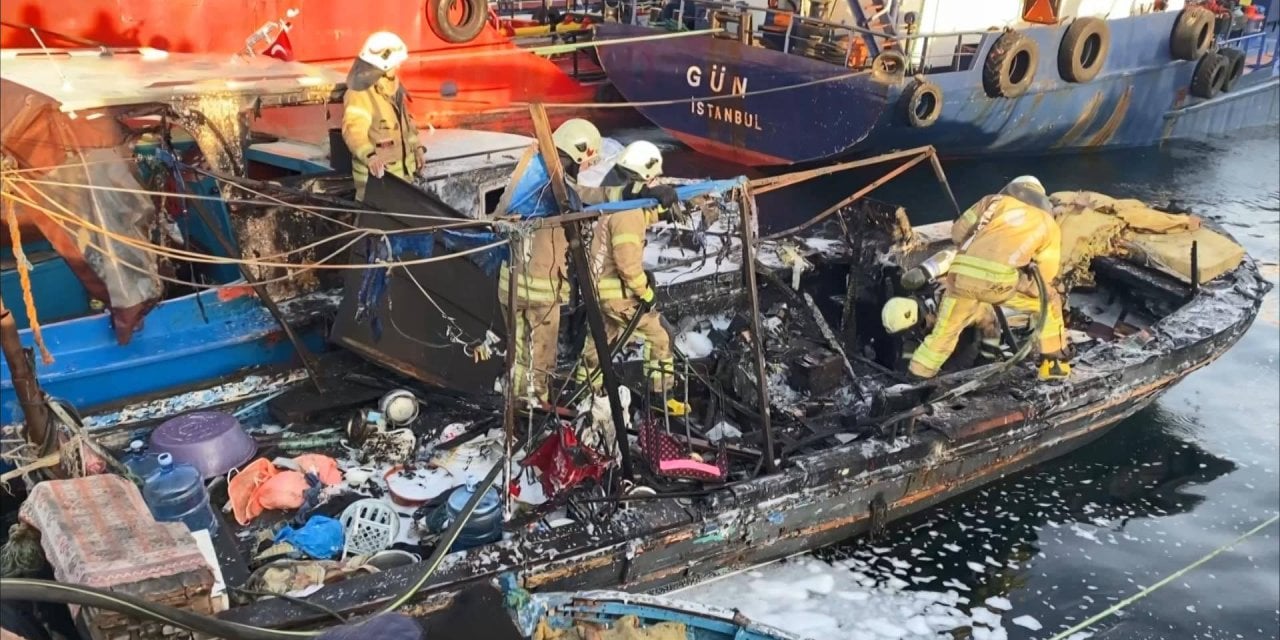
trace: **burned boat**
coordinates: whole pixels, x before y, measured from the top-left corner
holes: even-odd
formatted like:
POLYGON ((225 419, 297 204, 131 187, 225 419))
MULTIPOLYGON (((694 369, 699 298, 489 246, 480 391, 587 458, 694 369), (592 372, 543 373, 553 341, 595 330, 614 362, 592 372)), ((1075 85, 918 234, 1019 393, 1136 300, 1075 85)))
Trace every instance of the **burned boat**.
MULTIPOLYGON (((654 593, 845 539, 1063 453, 1095 438, 1225 351, 1249 328, 1270 286, 1230 237, 1186 215, 1164 214, 1176 232, 1163 234, 1126 220, 1138 232, 1099 241, 1100 219, 1132 220, 1117 201, 1103 202, 1094 195, 1056 195, 1065 213, 1090 223, 1070 241, 1074 269, 1068 307, 1076 354, 1070 380, 1041 383, 1022 356, 1034 330, 1011 328, 1010 359, 949 372, 927 384, 908 384, 896 369, 895 343, 878 325, 879 307, 897 291, 897 275, 951 243, 946 223, 911 227, 904 210, 855 196, 796 229, 764 239, 757 238, 754 191, 783 187, 788 177, 681 187, 683 197, 704 201, 689 225, 659 225, 652 239, 660 305, 678 334, 692 412, 680 417, 639 403, 619 426, 589 406, 571 419, 534 413, 500 426, 500 397, 477 383, 462 397, 435 387, 453 377, 413 381, 459 362, 415 360, 426 368, 391 366, 373 377, 406 387, 428 408, 407 425, 412 444, 398 461, 385 458, 370 472, 413 543, 427 561, 356 573, 298 598, 249 598, 218 614, 218 621, 253 638, 271 628, 329 625, 330 612, 363 613, 386 607, 427 619, 449 610, 455 595, 503 579, 530 591, 616 588, 654 593), (483 477, 460 508, 460 527, 500 475, 508 478, 497 491, 512 509, 497 540, 457 547, 461 529, 429 522, 457 490, 444 483, 430 499, 405 490, 403 477, 457 465, 457 476, 483 477), (609 429, 628 444, 609 452, 602 431, 609 429), (689 248, 699 235, 703 258, 689 248)), ((261 575, 259 536, 285 523, 289 512, 268 512, 242 526, 223 519, 214 537, 220 575, 234 589, 261 575)), ((344 419, 332 403, 310 409, 284 395, 275 408, 302 405, 291 431, 324 430, 344 419)), ((397 306, 395 291, 374 302, 386 321, 420 319, 421 308, 397 306)), ((623 387, 635 387, 641 371, 624 357, 617 372, 623 387)), ((397 349, 365 335, 363 357, 376 362, 381 348, 397 349)), ((348 333, 368 326, 347 303, 348 333)), ((348 278, 347 295, 358 294, 360 279, 348 278)), ((213 489, 215 505, 228 499, 224 489, 213 489)), ((476 363, 500 377, 503 367, 476 363)))
MULTIPOLYGON (((226 191, 210 171, 244 175, 244 143, 257 116, 285 109, 320 109, 340 95, 340 76, 322 69, 293 63, 240 61, 150 50, 48 50, 6 50, 2 53, 5 221, 15 224, 3 269, 5 307, 12 311, 25 345, 40 350, 39 380, 48 392, 92 413, 133 398, 171 394, 215 379, 240 375, 245 368, 288 365, 297 357, 280 319, 296 328, 296 338, 314 350, 324 344, 318 321, 332 304, 316 292, 324 288, 315 272, 281 280, 288 268, 238 268, 242 256, 279 256, 286 267, 321 258, 320 247, 288 252, 332 231, 332 222, 290 210, 287 203, 313 201, 307 179, 281 185, 274 208, 249 205, 251 193, 226 191), (263 282, 271 297, 290 302, 269 310, 246 277, 263 282)), ((0 423, 11 424, 22 414, 7 370, 0 375, 0 423)))
MULTIPOLYGON (((629 591, 657 592, 846 539, 1092 441, 1229 348, 1251 324, 1269 287, 1247 256, 1207 282, 1186 281, 1132 258, 1098 257, 1090 260, 1091 283, 1070 292, 1077 353, 1072 379, 1063 383, 1038 383, 1030 365, 1022 362, 990 374, 999 364, 944 375, 930 388, 912 387, 896 374, 877 315, 899 272, 950 243, 945 224, 911 228, 897 209, 867 200, 845 206, 804 234, 760 242, 756 269, 765 284, 759 291, 770 424, 765 432, 755 398, 751 349, 740 344, 706 359, 690 359, 693 420, 639 415, 636 481, 649 489, 618 497, 591 494, 572 501, 574 517, 550 520, 532 528, 512 527, 503 541, 451 555, 427 580, 418 565, 349 580, 311 595, 309 601, 341 611, 368 610, 395 600, 415 616, 446 610, 454 593, 509 572, 530 590, 620 587, 629 591), (658 439, 726 463, 724 479, 691 481, 663 473, 645 439, 658 439), (709 432, 726 419, 743 432, 729 442, 709 432), (801 259, 814 265, 792 290, 787 281, 801 259), (403 603, 395 598, 409 589, 417 594, 403 603)), ((659 295, 685 318, 672 323, 692 327, 751 296, 742 286, 738 263, 717 274, 668 286, 659 295)), ((279 600, 267 600, 226 611, 223 619, 270 628, 320 620, 305 606, 279 600)), ((720 328, 726 344, 750 332, 749 318, 720 328)))
MULTIPOLYGON (((94 419, 110 411, 144 420, 165 417, 203 396, 212 382, 226 383, 211 395, 235 400, 270 393, 297 379, 288 371, 325 349, 324 325, 336 308, 341 277, 310 265, 336 255, 351 235, 350 217, 359 210, 347 168, 330 161, 326 113, 343 92, 341 77, 321 67, 259 60, 245 61, 143 49, 3 51, 4 104, 5 196, 18 224, 19 250, 5 249, 2 273, 4 301, 27 347, 46 350, 36 370, 43 389, 94 419), (242 379, 250 368, 263 374, 246 385, 242 379), (254 265, 254 260, 273 256, 274 267, 254 265), (168 397, 169 410, 149 402, 168 397)), ((430 167, 421 180, 457 209, 478 216, 495 202, 527 138, 510 134, 459 130, 423 130, 430 167)), ((8 370, 0 371, 0 425, 15 425, 23 415, 8 370)))
MULTIPOLYGON (((912 226, 903 209, 863 198, 874 184, 794 229, 761 239, 753 195, 837 170, 833 168, 750 182, 744 179, 682 185, 678 193, 695 208, 688 223, 655 227, 647 256, 659 284, 659 304, 677 335, 689 414, 678 416, 638 401, 618 421, 613 401, 593 401, 564 413, 502 411, 503 397, 488 389, 505 374, 496 357, 475 358, 477 340, 496 334, 491 353, 504 351, 503 318, 494 315, 496 282, 479 289, 489 239, 469 239, 483 250, 445 260, 459 245, 442 230, 479 226, 518 235, 538 224, 568 224, 655 202, 617 203, 541 221, 518 221, 458 211, 440 197, 390 180, 370 183, 369 203, 382 211, 361 212, 360 225, 395 228, 407 210, 450 220, 448 229, 421 229, 393 255, 354 254, 372 272, 386 269, 397 283, 368 288, 364 275, 349 274, 333 338, 360 354, 333 364, 335 385, 322 395, 302 386, 267 403, 286 433, 260 432, 255 468, 272 474, 274 455, 286 459, 305 450, 329 455, 346 476, 317 504, 242 513, 225 482, 214 480, 210 493, 216 506, 227 504, 235 520, 219 514, 211 538, 217 572, 236 600, 210 623, 230 637, 276 637, 270 629, 329 626, 333 617, 390 608, 428 619, 448 609, 459 594, 503 577, 532 592, 605 588, 657 592, 857 535, 1087 443, 1232 346, 1251 324, 1269 287, 1244 252, 1192 255, 1189 271, 1172 264, 1183 246, 1233 245, 1224 233, 1198 228, 1165 250, 1135 235, 1099 245, 1132 244, 1134 249, 1077 256, 1085 271, 1068 295, 1077 354, 1069 381, 1040 384, 1022 356, 1034 336, 1011 326, 1010 358, 944 374, 929 384, 910 384, 897 372, 897 344, 879 327, 879 309, 897 290, 898 275, 950 243, 946 225, 912 226), (366 500, 381 504, 363 516, 396 530, 394 550, 417 552, 426 562, 392 563, 367 572, 354 536, 339 540, 336 564, 284 572, 284 585, 264 578, 281 560, 271 551, 300 524, 366 500), (391 402, 351 419, 352 387, 375 399, 389 388, 404 387, 412 409, 401 414, 391 402), (487 532, 460 545, 462 533, 483 500, 487 532), (437 301, 435 315, 394 288, 418 280, 414 295, 437 301), (464 284, 461 293, 435 269, 452 261, 464 284), (391 340, 396 325, 421 345, 391 340), (323 568, 300 592, 295 578, 323 568), (374 335, 372 319, 382 318, 383 338, 374 335), (454 327, 471 339, 446 341, 454 327), (263 589, 292 598, 260 597, 263 589)), ((150 601, 171 596, 130 587, 134 604, 125 612, 150 621, 140 627, 99 618, 97 628, 149 637, 174 619, 150 601)), ((33 521, 74 538, 101 524, 52 519, 47 489, 23 506, 33 521)), ((5 577, 1 598, 32 597, 63 587, 5 577)), ((622 352, 612 393, 638 386, 643 372, 622 352)), ((208 576, 186 566, 196 585, 186 592, 213 603, 208 576)), ((229 406, 246 425, 265 419, 251 406, 229 406)), ((92 589, 77 588, 80 603, 111 610, 92 589)), ((119 446, 137 433, 101 432, 101 446, 119 446)), ((914 164, 933 157, 927 148, 893 158, 914 164)), ((67 559, 49 551, 55 574, 67 559)), ((103 475, 60 481, 92 484, 103 475)))

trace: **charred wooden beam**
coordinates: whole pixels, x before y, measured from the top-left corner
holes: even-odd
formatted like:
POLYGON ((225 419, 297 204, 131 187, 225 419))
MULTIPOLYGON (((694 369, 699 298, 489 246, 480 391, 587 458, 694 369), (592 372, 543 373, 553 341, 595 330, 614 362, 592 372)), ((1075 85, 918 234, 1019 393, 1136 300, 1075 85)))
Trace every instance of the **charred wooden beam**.
POLYGON ((751 329, 757 387, 757 397, 764 442, 764 469, 769 473, 776 471, 774 440, 770 419, 770 404, 764 356, 763 336, 761 330, 759 296, 757 285, 755 262, 755 201, 749 186, 744 186, 741 191, 739 204, 740 210, 740 228, 743 256, 742 264, 746 281, 746 292, 750 307, 751 329))
MULTIPOLYGON (((600 368, 616 431, 622 478, 630 480, 633 476, 629 442, 618 387, 620 383, 612 364, 611 351, 598 298, 594 287, 588 285, 593 279, 582 238, 581 220, 564 225, 569 247, 569 255, 577 280, 577 290, 585 305, 587 320, 593 341, 599 354, 600 368)), ((565 186, 562 167, 555 149, 552 133, 545 109, 540 103, 530 104, 530 114, 534 124, 540 152, 546 166, 559 213, 570 212, 568 193, 565 186)))

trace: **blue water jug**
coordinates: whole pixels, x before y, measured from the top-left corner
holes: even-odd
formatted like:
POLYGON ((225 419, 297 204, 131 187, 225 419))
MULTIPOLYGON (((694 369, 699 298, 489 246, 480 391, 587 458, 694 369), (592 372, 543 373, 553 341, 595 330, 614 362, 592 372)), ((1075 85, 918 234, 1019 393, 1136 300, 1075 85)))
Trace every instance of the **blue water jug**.
POLYGON ((137 478, 144 481, 159 468, 157 455, 147 452, 145 444, 142 440, 133 440, 123 456, 122 461, 137 478))
POLYGON ((143 488, 143 496, 156 520, 166 522, 183 522, 192 532, 207 529, 212 534, 216 532, 217 524, 200 472, 194 466, 175 462, 170 454, 164 453, 157 457, 158 469, 146 478, 143 488))
MULTIPOLYGON (((498 492, 491 487, 480 499, 450 550, 457 551, 492 543, 502 539, 503 516, 498 492)), ((464 507, 476 490, 477 481, 473 478, 468 478, 465 485, 453 491, 446 503, 447 526, 455 521, 464 507)))

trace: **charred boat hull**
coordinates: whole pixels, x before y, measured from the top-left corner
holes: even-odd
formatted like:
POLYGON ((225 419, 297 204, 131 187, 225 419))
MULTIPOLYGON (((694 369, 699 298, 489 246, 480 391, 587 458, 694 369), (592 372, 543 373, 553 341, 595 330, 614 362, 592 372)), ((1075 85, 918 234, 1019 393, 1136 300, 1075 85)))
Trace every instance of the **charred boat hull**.
MULTIPOLYGON (((1099 343, 1079 355, 1071 382, 1047 385, 1016 378, 939 407, 917 421, 914 432, 894 439, 868 439, 793 457, 779 473, 708 489, 701 498, 662 497, 632 501, 605 524, 520 533, 492 546, 453 555, 425 585, 417 602, 402 609, 415 616, 430 616, 448 607, 456 593, 513 572, 524 588, 541 591, 610 588, 648 592, 668 590, 734 570, 827 545, 865 533, 996 480, 1060 456, 1098 438, 1122 420, 1150 405, 1165 390, 1225 352, 1248 330, 1269 287, 1248 259, 1239 268, 1193 291, 1126 265, 1110 265, 1119 283, 1133 279, 1156 295, 1172 295, 1176 310, 1145 329, 1115 341, 1099 343)), ((339 588, 321 590, 310 600, 340 611, 367 609, 390 601, 418 580, 420 568, 409 566, 347 581, 339 588)), ((268 599, 223 613, 227 619, 263 626, 295 626, 320 620, 308 607, 268 599)))

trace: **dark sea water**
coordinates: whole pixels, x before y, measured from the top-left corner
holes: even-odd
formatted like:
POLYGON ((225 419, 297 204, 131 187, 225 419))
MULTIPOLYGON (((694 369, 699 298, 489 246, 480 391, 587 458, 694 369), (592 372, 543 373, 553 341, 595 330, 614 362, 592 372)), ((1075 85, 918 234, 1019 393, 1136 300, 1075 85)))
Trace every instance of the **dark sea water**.
MULTIPOLYGON (((977 604, 992 596, 1007 598, 1014 614, 1033 616, 1044 628, 1035 632, 1003 620, 1009 638, 1049 638, 1201 558, 1280 511, 1280 310, 1273 290, 1252 330, 1230 351, 1213 364, 1194 373, 1155 402, 1099 440, 1059 460, 1003 480, 892 526, 885 539, 874 543, 855 540, 822 554, 828 556, 871 555, 886 563, 912 563, 912 570, 963 583, 972 590, 964 595, 977 604)), ((1222 224, 1263 264, 1263 273, 1275 283, 1280 252, 1280 134, 1274 126, 1203 144, 1032 160, 962 160, 944 165, 962 207, 1020 174, 1036 174, 1050 190, 1086 189, 1162 203, 1172 200, 1222 224)), ((1263 639, 1280 638, 1280 526, 1275 524, 1089 629, 1093 637, 1116 640, 1263 639)), ((762 218, 774 228, 789 224, 836 201, 877 175, 863 171, 825 179, 762 204, 762 218)), ((874 195, 906 206, 916 224, 946 219, 954 215, 927 168, 918 168, 874 195)), ((743 171, 674 147, 667 153, 669 175, 722 177, 743 171)), ((621 139, 662 136, 650 131, 620 132, 621 139)))

